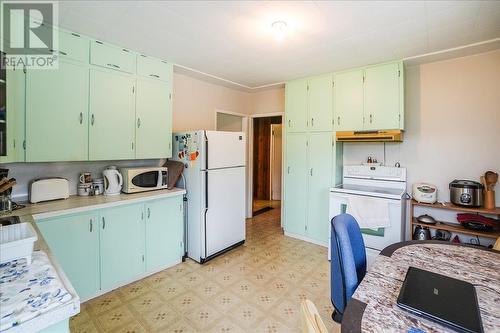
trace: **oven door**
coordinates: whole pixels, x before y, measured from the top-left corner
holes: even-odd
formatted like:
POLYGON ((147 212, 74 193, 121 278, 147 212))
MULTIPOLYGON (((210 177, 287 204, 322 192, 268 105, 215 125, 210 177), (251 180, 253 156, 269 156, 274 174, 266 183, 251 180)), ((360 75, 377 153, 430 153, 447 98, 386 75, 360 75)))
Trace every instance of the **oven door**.
POLYGON ((155 170, 150 171, 144 171, 137 174, 130 180, 132 184, 132 188, 143 189, 153 189, 161 187, 162 182, 161 171, 155 170))
MULTIPOLYGON (((370 197, 373 199, 389 205, 389 216, 391 223, 390 227, 374 229, 361 229, 362 234, 366 249, 367 256, 367 260, 370 261, 383 249, 391 244, 403 241, 405 205, 403 200, 370 197)), ((349 203, 349 197, 354 195, 350 194, 331 192, 330 195, 330 220, 337 215, 342 214, 347 212, 349 203)), ((330 235, 331 233, 331 224, 330 226, 330 235)))

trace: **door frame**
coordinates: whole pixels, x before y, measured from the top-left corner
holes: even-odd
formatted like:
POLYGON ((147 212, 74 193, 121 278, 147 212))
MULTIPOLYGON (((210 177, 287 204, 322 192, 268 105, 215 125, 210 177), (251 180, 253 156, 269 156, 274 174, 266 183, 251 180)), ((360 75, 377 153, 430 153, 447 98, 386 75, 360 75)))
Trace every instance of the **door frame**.
MULTIPOLYGON (((272 126, 281 126, 281 138, 283 137, 283 123, 279 124, 272 124, 270 125, 271 129, 271 134, 270 155, 270 168, 269 189, 269 196, 272 201, 273 199, 273 178, 274 180, 273 173, 275 161, 274 158, 274 142, 276 141, 274 138, 274 133, 273 135, 274 127, 272 126)), ((281 177, 276 177, 278 178, 282 178, 282 171, 280 174, 281 177)), ((281 192, 282 184, 281 182, 280 187, 280 192, 281 192)), ((281 159, 281 165, 283 165, 283 159, 281 159)), ((283 150, 283 146, 282 146, 281 145, 281 150, 283 150)), ((283 138, 281 143, 283 145, 283 138)), ((281 172, 283 169, 283 167, 281 167, 281 172)), ((281 199, 281 193, 280 194, 280 201, 281 199)), ((281 154, 282 156, 283 158, 283 154, 281 154)))
MULTIPOLYGON (((283 124, 284 120, 284 112, 273 112, 271 113, 253 114, 248 117, 248 126, 247 124, 248 131, 247 140, 248 138, 247 151, 247 192, 246 214, 247 218, 253 217, 253 141, 254 137, 253 118, 262 118, 267 117, 280 116, 283 124)), ((284 146, 285 142, 284 139, 285 135, 282 135, 282 162, 284 159, 284 146)), ((283 185, 281 188, 281 198, 283 198, 283 185)), ((282 165, 282 185, 283 183, 283 163, 282 165)))

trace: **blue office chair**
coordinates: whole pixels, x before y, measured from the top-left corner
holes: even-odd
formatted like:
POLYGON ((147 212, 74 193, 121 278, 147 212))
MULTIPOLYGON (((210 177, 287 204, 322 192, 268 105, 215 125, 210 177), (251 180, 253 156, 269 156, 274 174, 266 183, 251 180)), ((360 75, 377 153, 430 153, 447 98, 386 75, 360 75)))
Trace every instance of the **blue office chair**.
POLYGON ((360 228, 356 220, 350 214, 341 214, 334 217, 331 221, 331 300, 334 307, 334 311, 332 315, 333 320, 340 323, 346 306, 358 286, 366 274, 366 255, 364 243, 360 228))

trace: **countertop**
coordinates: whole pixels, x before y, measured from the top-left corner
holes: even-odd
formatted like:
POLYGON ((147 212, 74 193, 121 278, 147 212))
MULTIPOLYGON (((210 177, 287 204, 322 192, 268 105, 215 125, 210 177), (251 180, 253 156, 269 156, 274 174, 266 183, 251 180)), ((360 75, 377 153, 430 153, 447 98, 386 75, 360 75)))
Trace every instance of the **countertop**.
POLYGON ((133 194, 121 194, 113 196, 93 196, 87 197, 71 196, 67 199, 34 204, 27 203, 25 208, 14 211, 9 215, 16 215, 20 217, 21 222, 26 222, 31 224, 37 233, 38 239, 34 246, 34 251, 42 251, 46 253, 50 261, 67 291, 71 294, 72 299, 66 303, 59 306, 50 311, 3 332, 6 333, 16 333, 21 332, 26 333, 35 332, 60 322, 80 313, 80 299, 78 295, 50 250, 35 222, 36 219, 47 218, 90 210, 111 207, 150 200, 175 196, 182 195, 187 192, 183 189, 175 188, 171 190, 161 190, 137 193, 133 194))
POLYGON ((57 200, 33 204, 27 203, 25 208, 13 211, 11 215, 23 216, 28 215, 36 219, 48 218, 66 214, 75 213, 96 209, 112 207, 155 199, 170 197, 185 194, 185 189, 175 188, 171 190, 160 190, 127 194, 121 193, 117 195, 109 196, 102 195, 98 196, 71 196, 67 199, 63 200, 57 200))

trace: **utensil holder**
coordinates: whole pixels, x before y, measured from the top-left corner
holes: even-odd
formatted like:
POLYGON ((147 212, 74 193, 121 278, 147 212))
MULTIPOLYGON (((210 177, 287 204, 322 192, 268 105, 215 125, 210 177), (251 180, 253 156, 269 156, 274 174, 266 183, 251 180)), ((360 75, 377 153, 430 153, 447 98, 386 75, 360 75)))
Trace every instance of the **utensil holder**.
POLYGON ((495 191, 491 190, 485 190, 483 191, 484 201, 483 199, 485 209, 494 209, 495 207, 495 191))

